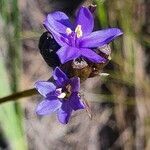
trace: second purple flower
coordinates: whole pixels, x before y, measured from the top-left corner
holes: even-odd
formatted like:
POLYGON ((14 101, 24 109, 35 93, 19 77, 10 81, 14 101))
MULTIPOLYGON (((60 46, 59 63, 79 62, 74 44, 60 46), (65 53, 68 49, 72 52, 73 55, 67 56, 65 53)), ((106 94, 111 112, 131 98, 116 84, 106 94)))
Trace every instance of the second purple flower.
POLYGON ((56 112, 57 114, 58 120, 63 124, 67 124, 73 110, 75 111, 79 109, 84 109, 85 107, 81 100, 79 95, 80 85, 80 79, 77 77, 76 77, 69 79, 57 66, 53 73, 54 83, 46 81, 39 81, 35 83, 35 87, 41 95, 45 96, 44 97, 43 101, 39 104, 38 105, 36 110, 37 114, 41 115, 45 115, 50 114, 53 112, 56 112))

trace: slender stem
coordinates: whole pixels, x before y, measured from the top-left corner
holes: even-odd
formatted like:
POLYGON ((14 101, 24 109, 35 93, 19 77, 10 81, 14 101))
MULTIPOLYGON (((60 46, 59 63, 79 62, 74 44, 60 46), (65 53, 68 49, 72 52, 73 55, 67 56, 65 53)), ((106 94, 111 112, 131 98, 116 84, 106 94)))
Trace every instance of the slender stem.
POLYGON ((0 104, 5 102, 14 101, 17 99, 18 99, 31 96, 38 94, 37 90, 34 88, 32 89, 30 89, 15 93, 5 97, 1 98, 0 99, 0 104))

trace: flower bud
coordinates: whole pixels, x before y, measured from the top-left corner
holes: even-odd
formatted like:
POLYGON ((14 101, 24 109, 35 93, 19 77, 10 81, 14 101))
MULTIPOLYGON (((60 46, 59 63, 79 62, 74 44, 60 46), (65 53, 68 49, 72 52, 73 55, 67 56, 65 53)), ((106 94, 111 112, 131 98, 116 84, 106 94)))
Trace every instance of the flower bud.
POLYGON ((62 68, 66 74, 70 77, 75 77, 75 76, 80 78, 81 82, 87 79, 91 73, 92 69, 89 65, 86 60, 82 58, 78 58, 78 59, 71 61, 63 65, 62 68))
POLYGON ((110 60, 111 49, 109 45, 105 45, 99 48, 94 49, 96 53, 103 57, 107 60, 105 63, 91 63, 92 71, 89 77, 93 77, 99 75, 101 70, 107 65, 110 60))

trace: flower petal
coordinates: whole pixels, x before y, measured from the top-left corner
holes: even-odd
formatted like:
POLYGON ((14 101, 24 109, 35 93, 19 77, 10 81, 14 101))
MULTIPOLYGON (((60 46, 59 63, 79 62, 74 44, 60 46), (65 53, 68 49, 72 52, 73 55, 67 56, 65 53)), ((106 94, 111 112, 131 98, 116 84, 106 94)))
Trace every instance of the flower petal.
POLYGON ((36 113, 40 115, 46 115, 56 111, 57 110, 61 107, 62 103, 57 99, 51 99, 47 98, 49 99, 45 99, 40 103, 39 103, 36 109, 36 113))
POLYGON ((93 32, 89 35, 84 37, 80 40, 80 44, 79 42, 80 47, 85 47, 90 48, 99 47, 105 44, 107 44, 119 36, 123 34, 123 33, 120 29, 116 28, 108 28, 110 29, 106 29, 93 32))
POLYGON ((37 89, 39 93, 45 97, 50 93, 54 91, 55 91, 56 87, 53 83, 45 81, 37 81, 35 84, 35 88, 37 89))
POLYGON ((70 22, 68 17, 65 13, 58 11, 48 14, 46 20, 44 21, 44 25, 50 29, 50 33, 51 32, 54 30, 59 33, 63 33, 64 34, 66 33, 66 29, 69 28, 73 29, 72 28, 71 22, 70 22))
POLYGON ((66 101, 62 103, 62 107, 58 110, 57 115, 59 121, 63 124, 67 124, 70 118, 72 112, 72 108, 70 107, 68 102, 66 101))
POLYGON ((93 50, 85 48, 82 48, 81 51, 81 55, 85 57, 91 61, 96 63, 105 62, 106 62, 106 59, 97 54, 95 54, 97 53, 93 51, 93 50))
POLYGON ((76 21, 75 24, 75 28, 77 25, 81 25, 81 28, 83 32, 83 35, 87 35, 91 33, 93 29, 94 25, 94 20, 93 16, 89 10, 89 9, 85 7, 82 7, 78 10, 77 15, 76 21))
POLYGON ((74 92, 78 92, 80 89, 80 78, 76 77, 74 77, 70 79, 71 91, 74 92))
POLYGON ((80 50, 78 48, 74 47, 64 46, 65 47, 61 47, 57 52, 57 56, 58 55, 61 62, 63 64, 71 60, 78 58, 80 55, 80 50))
POLYGON ((72 109, 76 111, 76 110, 80 109, 84 109, 85 107, 80 98, 80 97, 77 92, 73 92, 75 93, 71 93, 73 94, 71 95, 69 100, 70 104, 70 105, 72 108, 72 109))
POLYGON ((68 80, 68 78, 64 72, 58 67, 57 66, 53 72, 53 77, 56 82, 57 86, 62 87, 64 83, 68 80))
POLYGON ((45 28, 53 35, 55 39, 58 43, 61 46, 68 45, 65 43, 68 43, 68 39, 64 36, 62 36, 66 34, 66 30, 67 28, 71 28, 72 30, 72 26, 67 15, 65 13, 58 11, 48 14, 43 24, 44 24, 45 28))
POLYGON ((46 20, 45 19, 44 25, 47 30, 52 34, 54 38, 60 46, 64 46, 68 45, 67 42, 68 44, 68 39, 64 36, 53 29, 51 27, 49 24, 50 23, 46 20))

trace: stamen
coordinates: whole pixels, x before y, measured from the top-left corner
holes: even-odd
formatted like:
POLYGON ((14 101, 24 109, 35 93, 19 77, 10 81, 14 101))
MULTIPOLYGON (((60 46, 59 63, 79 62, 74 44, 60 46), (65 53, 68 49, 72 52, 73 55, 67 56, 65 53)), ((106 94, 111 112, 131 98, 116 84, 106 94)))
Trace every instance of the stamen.
POLYGON ((69 28, 66 28, 66 32, 68 36, 69 35, 72 33, 72 30, 69 28))
POLYGON ((81 25, 77 25, 76 29, 75 30, 76 35, 77 33, 77 38, 79 38, 83 36, 83 33, 81 28, 82 26, 81 25))
POLYGON ((62 93, 58 96, 57 97, 62 99, 66 97, 66 93, 62 93))
POLYGON ((58 88, 57 90, 56 88, 56 92, 59 96, 62 92, 62 88, 58 88))
POLYGON ((70 84, 69 83, 66 87, 67 92, 70 93, 71 93, 71 90, 72 88, 70 84))

